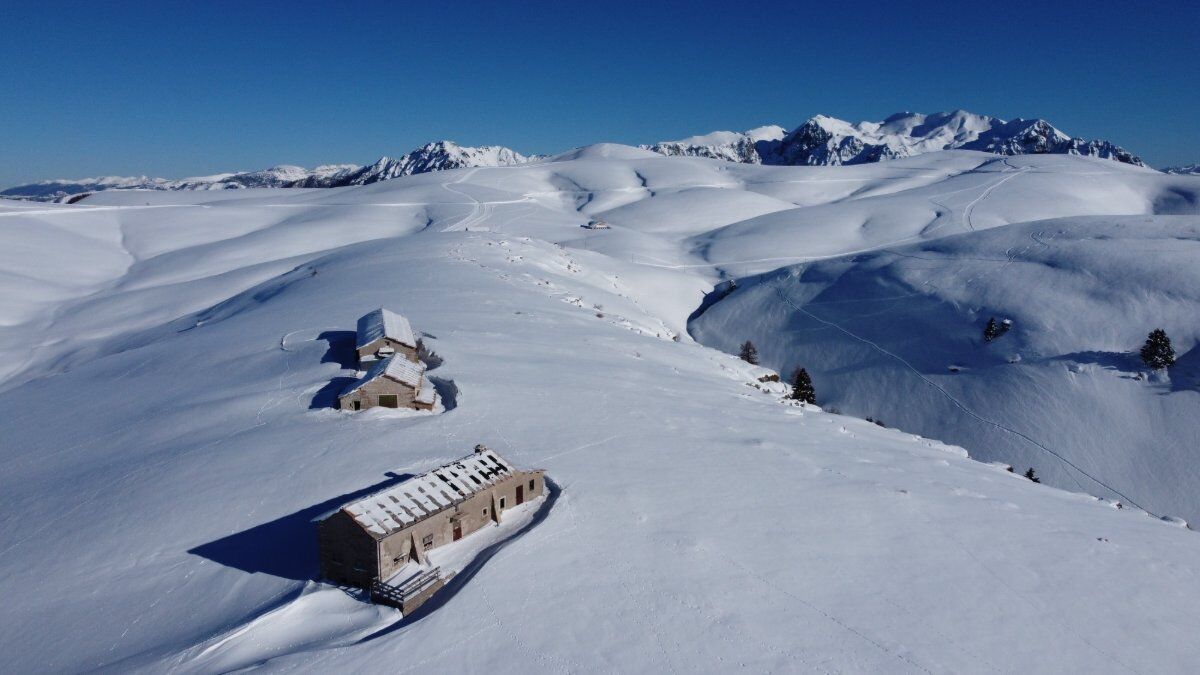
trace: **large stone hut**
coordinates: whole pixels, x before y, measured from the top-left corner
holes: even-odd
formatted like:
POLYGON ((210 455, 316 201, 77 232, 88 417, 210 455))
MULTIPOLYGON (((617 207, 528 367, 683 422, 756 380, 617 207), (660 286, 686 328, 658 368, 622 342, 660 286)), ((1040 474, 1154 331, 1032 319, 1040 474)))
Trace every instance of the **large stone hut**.
POLYGON ((318 523, 321 575, 337 583, 369 589, 375 580, 386 581, 412 561, 427 566, 426 552, 455 541, 492 523, 500 523, 504 511, 539 497, 544 493, 543 470, 518 470, 492 450, 478 445, 474 453, 344 506, 318 523))
POLYGON ((384 308, 379 308, 361 317, 357 323, 356 353, 360 364, 364 365, 393 355, 397 355, 414 362, 418 360, 417 340, 409 322, 404 316, 384 308))
POLYGON ((378 406, 392 408, 410 408, 422 410, 432 410, 436 399, 435 389, 425 374, 425 365, 419 361, 411 361, 397 354, 375 362, 363 376, 345 388, 339 396, 339 407, 344 410, 362 410, 378 406))

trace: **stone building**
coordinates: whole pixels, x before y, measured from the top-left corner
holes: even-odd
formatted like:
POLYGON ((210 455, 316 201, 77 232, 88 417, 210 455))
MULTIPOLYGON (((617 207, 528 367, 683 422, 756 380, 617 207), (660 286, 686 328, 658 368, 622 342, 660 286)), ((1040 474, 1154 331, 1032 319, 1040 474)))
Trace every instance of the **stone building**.
POLYGON ((499 523, 505 510, 542 496, 544 489, 543 470, 518 470, 492 450, 478 445, 474 453, 344 506, 318 523, 321 575, 336 583, 370 589, 373 582, 389 580, 412 561, 427 567, 427 551, 460 539, 492 523, 499 523))
POLYGON ((408 320, 403 316, 384 308, 379 308, 361 317, 357 323, 356 350, 359 362, 363 366, 396 354, 414 362, 418 360, 418 347, 415 335, 408 320))
POLYGON ((374 362, 366 374, 345 388, 339 396, 339 407, 344 410, 362 410, 374 407, 405 408, 428 410, 433 409, 436 398, 435 389, 425 374, 425 365, 419 361, 411 361, 397 354, 374 362))

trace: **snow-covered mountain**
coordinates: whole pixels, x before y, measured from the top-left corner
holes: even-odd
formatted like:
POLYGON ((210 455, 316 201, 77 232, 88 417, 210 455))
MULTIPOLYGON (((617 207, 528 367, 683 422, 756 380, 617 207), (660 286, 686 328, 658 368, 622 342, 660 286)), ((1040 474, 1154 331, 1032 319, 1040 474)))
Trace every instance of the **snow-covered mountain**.
MULTIPOLYGON (((742 132, 723 131, 638 147, 664 155, 710 158, 740 163, 797 166, 862 164, 950 149, 977 150, 1005 155, 1042 154, 1067 154, 1097 157, 1144 167, 1142 160, 1108 141, 1073 138, 1041 119, 1007 121, 960 110, 937 114, 899 113, 881 122, 860 122, 855 124, 818 114, 790 132, 781 126, 769 125, 742 132)), ((363 185, 404 176, 458 168, 512 166, 546 158, 539 155, 526 156, 503 146, 466 147, 447 140, 427 144, 395 159, 384 156, 371 165, 325 165, 311 170, 287 164, 256 172, 230 173, 176 180, 142 177, 112 177, 43 181, 0 190, 0 197, 46 201, 63 200, 75 195, 113 189, 174 190, 217 190, 253 187, 289 187, 324 188, 363 185)), ((1177 172, 1195 171, 1195 167, 1181 167, 1177 172)))
POLYGON ((720 663, 758 672, 1191 672, 1199 661, 1200 537, 1166 516, 1200 516, 1196 361, 1200 342, 1200 180, 1089 157, 945 151, 856 166, 765 166, 659 154, 605 144, 514 167, 443 171, 330 190, 103 191, 75 205, 0 202, 0 598, 0 666, 6 672, 394 672, 398 667, 453 672, 705 672, 720 663), (494 447, 517 466, 543 468, 560 491, 543 519, 520 537, 490 551, 412 618, 317 579, 313 520, 355 497, 460 456, 478 442, 494 447), (450 408, 441 414, 339 413, 329 403, 349 378, 355 319, 380 305, 403 312, 443 362, 432 374, 450 408), (771 371, 808 366, 821 405, 882 420, 893 428, 784 401, 771 371), (1148 377, 1130 354, 1150 327, 1168 330, 1181 364, 1148 377), (1009 333, 986 345, 978 338, 988 316, 1015 320, 1009 333), (765 369, 728 353, 748 337, 757 342, 765 369), (1020 476, 1027 465, 1046 477, 1040 486, 1020 476), (723 295, 705 293, 734 278, 738 288, 723 295), (965 443, 968 451, 930 439, 937 434, 965 443), (611 229, 580 228, 598 218, 611 229))
POLYGON ((1176 175, 1200 175, 1200 164, 1190 164, 1181 166, 1167 167, 1163 169, 1164 173, 1176 175))
POLYGON ((772 148, 788 134, 785 128, 774 125, 768 125, 740 133, 734 132, 720 131, 700 136, 695 136, 675 141, 666 141, 640 147, 668 156, 689 156, 710 158, 742 163, 757 164, 764 163, 760 149, 772 148))
POLYGON ((539 158, 525 156, 502 146, 464 147, 449 140, 424 145, 398 158, 382 157, 373 164, 363 166, 344 164, 319 166, 314 169, 284 165, 260 171, 220 174, 174 180, 144 177, 110 177, 45 181, 18 186, 0 191, 0 197, 50 201, 63 199, 75 195, 114 189, 167 190, 219 190, 264 187, 291 187, 324 188, 362 185, 414 174, 458 168, 506 166, 524 163, 539 158))
POLYGON ((743 133, 721 132, 675 141, 642 146, 664 154, 719 158, 747 163, 779 165, 836 165, 868 163, 948 149, 978 150, 1005 155, 1041 154, 1068 154, 1097 157, 1143 166, 1141 159, 1107 141, 1075 138, 1063 133, 1044 120, 1004 120, 960 110, 937 114, 899 113, 881 122, 860 122, 855 124, 819 114, 785 135, 778 126, 764 127, 743 133))
POLYGON ((511 166, 539 159, 537 156, 528 157, 502 146, 465 147, 449 141, 440 141, 427 144, 395 159, 383 157, 371 165, 359 167, 328 176, 314 175, 293 182, 282 187, 338 187, 369 184, 415 174, 461 168, 511 166))

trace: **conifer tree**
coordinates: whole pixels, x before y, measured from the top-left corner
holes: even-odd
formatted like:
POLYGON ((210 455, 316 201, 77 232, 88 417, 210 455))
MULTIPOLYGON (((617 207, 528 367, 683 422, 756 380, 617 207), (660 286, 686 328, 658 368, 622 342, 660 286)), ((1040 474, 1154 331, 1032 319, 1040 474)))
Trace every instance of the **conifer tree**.
POLYGON ((1002 333, 994 317, 990 317, 988 321, 983 334, 985 342, 989 342, 998 337, 1002 333))
POLYGON ((793 372, 792 383, 792 392, 789 398, 811 404, 815 404, 815 391, 810 376, 804 368, 798 368, 793 372))
POLYGON ((1024 475, 1028 479, 1035 483, 1041 483, 1040 478, 1036 474, 1033 468, 1031 466, 1024 475))
POLYGON ((751 341, 747 340, 741 345, 739 355, 741 359, 753 365, 758 365, 759 362, 757 349, 751 341))
POLYGON ((1149 335, 1140 352, 1140 356, 1146 365, 1155 369, 1168 368, 1175 364, 1175 353, 1170 340, 1163 329, 1155 328, 1149 335))

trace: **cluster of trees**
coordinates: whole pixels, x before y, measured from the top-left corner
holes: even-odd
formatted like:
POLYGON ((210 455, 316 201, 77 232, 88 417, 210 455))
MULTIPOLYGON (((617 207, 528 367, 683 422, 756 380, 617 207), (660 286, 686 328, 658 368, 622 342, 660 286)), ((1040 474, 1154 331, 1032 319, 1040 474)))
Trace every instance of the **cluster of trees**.
MULTIPOLYGON (((815 390, 810 376, 804 368, 798 367, 793 372, 791 380, 792 391, 788 398, 810 404, 816 404, 815 390)), ((752 341, 747 340, 741 344, 739 351, 739 358, 753 365, 759 365, 758 351, 752 341)))
MULTIPOLYGON (((1140 351, 1140 356, 1143 362, 1151 368, 1156 369, 1169 368, 1175 364, 1176 356, 1170 339, 1162 328, 1156 328, 1150 332, 1146 341, 1140 351)), ((983 331, 983 338, 985 342, 990 342, 1005 334, 1011 327, 1011 320, 997 321, 994 317, 990 317, 983 331)))

